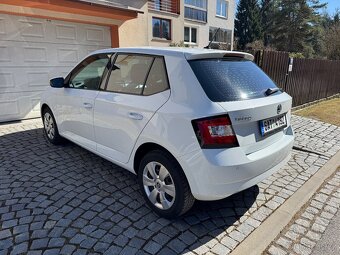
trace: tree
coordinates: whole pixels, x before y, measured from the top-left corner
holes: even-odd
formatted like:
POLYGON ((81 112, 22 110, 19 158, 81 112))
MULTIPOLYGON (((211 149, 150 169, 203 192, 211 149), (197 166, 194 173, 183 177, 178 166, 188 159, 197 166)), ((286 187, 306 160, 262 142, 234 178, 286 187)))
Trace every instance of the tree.
POLYGON ((335 60, 340 60, 340 10, 337 10, 334 16, 330 17, 329 15, 325 15, 323 23, 324 29, 324 52, 328 59, 335 60))
POLYGON ((325 58, 324 51, 324 39, 323 37, 324 29, 322 25, 322 16, 320 13, 320 9, 326 7, 327 3, 322 3, 321 4, 319 0, 309 0, 307 2, 312 12, 310 19, 311 29, 311 36, 307 42, 307 43, 311 45, 310 47, 312 48, 311 53, 313 54, 308 55, 306 51, 304 53, 306 57, 310 57, 325 58))
POLYGON ((261 17, 260 12, 260 8, 257 0, 240 0, 239 4, 238 4, 236 17, 235 24, 235 36, 238 40, 238 45, 239 49, 245 49, 246 45, 253 42, 257 40, 261 40, 262 38, 261 17))
POLYGON ((302 52, 307 57, 311 57, 315 52, 314 48, 319 44, 315 39, 318 34, 317 28, 318 28, 319 15, 316 11, 326 5, 321 3, 320 5, 319 0, 298 0, 294 1, 288 0, 280 0, 278 3, 278 11, 275 16, 275 25, 273 43, 278 50, 293 52, 302 52))
POLYGON ((269 46, 273 36, 273 31, 275 27, 274 19, 276 11, 276 0, 261 0, 261 12, 260 10, 261 16, 261 21, 263 33, 263 41, 264 47, 268 47, 269 46))

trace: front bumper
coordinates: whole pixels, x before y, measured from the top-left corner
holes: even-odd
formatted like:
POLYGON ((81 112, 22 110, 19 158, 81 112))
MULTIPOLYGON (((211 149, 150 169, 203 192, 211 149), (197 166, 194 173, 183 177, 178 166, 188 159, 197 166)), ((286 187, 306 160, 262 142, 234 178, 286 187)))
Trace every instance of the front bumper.
POLYGON ((225 149, 203 149, 178 158, 178 160, 184 171, 188 180, 193 196, 199 200, 215 200, 222 199, 240 191, 248 188, 260 182, 280 169, 290 158, 290 153, 293 146, 294 136, 291 127, 289 127, 290 130, 278 141, 263 149, 247 155, 243 151, 240 147, 225 149))

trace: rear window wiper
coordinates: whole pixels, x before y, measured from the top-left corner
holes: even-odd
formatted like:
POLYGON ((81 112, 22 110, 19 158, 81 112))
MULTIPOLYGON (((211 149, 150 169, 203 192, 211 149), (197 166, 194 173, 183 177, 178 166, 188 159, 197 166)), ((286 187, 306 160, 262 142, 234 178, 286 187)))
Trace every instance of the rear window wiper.
POLYGON ((282 89, 278 88, 269 88, 265 91, 265 95, 268 96, 269 96, 280 91, 281 93, 282 91, 282 89))

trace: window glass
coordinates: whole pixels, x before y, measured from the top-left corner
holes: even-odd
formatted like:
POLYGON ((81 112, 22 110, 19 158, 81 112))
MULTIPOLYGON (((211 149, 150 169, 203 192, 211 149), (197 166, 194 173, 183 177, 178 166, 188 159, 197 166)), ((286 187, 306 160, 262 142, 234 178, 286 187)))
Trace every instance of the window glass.
POLYGON ((190 28, 188 27, 184 27, 184 41, 186 42, 190 42, 190 28))
POLYGON ((206 9, 207 7, 207 0, 185 0, 185 4, 188 5, 194 6, 199 8, 206 9))
POLYGON ((231 44, 232 32, 231 30, 225 29, 219 29, 214 27, 210 27, 209 30, 209 41, 219 42, 224 43, 231 44), (217 29, 219 31, 216 33, 217 29))
POLYGON ((193 43, 197 43, 197 29, 195 28, 191 28, 191 42, 193 43))
POLYGON ((227 1, 223 0, 216 0, 216 15, 223 16, 223 17, 227 17, 227 8, 228 6, 227 1))
POLYGON ((161 58, 157 57, 154 61, 144 88, 143 95, 150 95, 158 93, 168 89, 169 88, 167 76, 165 68, 164 60, 161 58))
POLYGON ((197 28, 189 27, 184 27, 184 42, 187 43, 197 43, 197 28))
POLYGON ((152 23, 153 37, 156 38, 163 38, 169 40, 171 40, 171 24, 170 20, 157 18, 153 17, 152 19, 152 23))
POLYGON ((219 15, 220 15, 221 11, 221 0, 217 0, 216 3, 216 14, 219 15))
POLYGON ((171 39, 170 32, 170 21, 168 20, 164 20, 163 18, 162 23, 161 29, 162 35, 161 33, 161 38, 165 38, 165 39, 169 40, 171 39))
POLYGON ((152 20, 153 36, 154 37, 160 38, 161 24, 161 23, 160 19, 154 18, 152 20))
POLYGON ((226 1, 222 1, 222 11, 221 15, 225 17, 227 17, 227 2, 226 1))
POLYGON ((153 61, 153 57, 149 56, 137 55, 129 55, 121 54, 117 56, 117 57, 113 66, 108 82, 106 90, 108 91, 124 93, 133 94, 137 94, 141 95, 146 78, 148 72, 150 68, 153 61))
POLYGON ((198 9, 193 8, 185 6, 185 8, 184 17, 188 19, 196 20, 204 22, 207 22, 207 11, 205 11, 198 9))
POLYGON ((185 4, 184 17, 188 19, 196 20, 200 21, 207 22, 207 0, 185 0, 185 4))
POLYGON ((234 101, 265 97, 265 91, 269 88, 276 88, 276 86, 272 80, 255 64, 251 61, 242 60, 231 58, 227 59, 206 59, 189 61, 190 65, 202 87, 209 98, 211 100, 215 102, 234 101))
POLYGON ((99 54, 91 56, 86 59, 72 71, 71 77, 69 83, 69 88, 86 89, 94 90, 98 89, 104 70, 108 63, 111 54, 99 54))

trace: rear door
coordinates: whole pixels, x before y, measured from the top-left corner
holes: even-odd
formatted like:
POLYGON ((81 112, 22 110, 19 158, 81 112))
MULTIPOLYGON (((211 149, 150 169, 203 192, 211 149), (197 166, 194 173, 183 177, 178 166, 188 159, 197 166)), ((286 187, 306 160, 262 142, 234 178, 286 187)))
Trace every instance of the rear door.
POLYGON ((247 154, 260 150, 279 140, 285 133, 290 125, 290 112, 292 100, 290 96, 280 91, 269 77, 259 68, 253 62, 239 58, 228 58, 191 60, 189 62, 202 87, 210 100, 221 105, 228 114, 232 123, 232 126, 237 137, 239 144, 247 154))
POLYGON ((94 118, 94 128, 97 146, 97 151, 101 154, 112 159, 123 163, 127 163, 136 141, 140 133, 157 110, 168 100, 170 93, 165 64, 163 57, 146 55, 117 53, 113 61, 111 70, 106 81, 102 83, 100 91, 95 101, 94 118))

